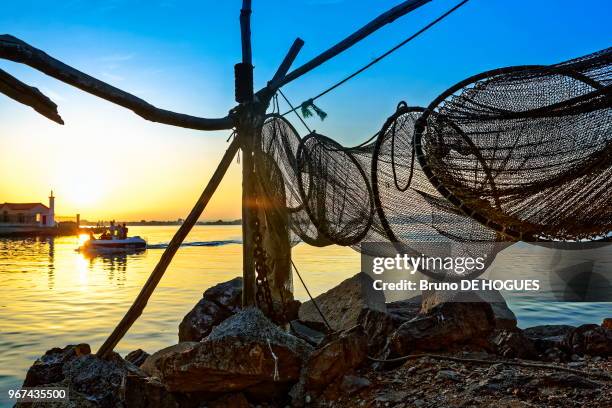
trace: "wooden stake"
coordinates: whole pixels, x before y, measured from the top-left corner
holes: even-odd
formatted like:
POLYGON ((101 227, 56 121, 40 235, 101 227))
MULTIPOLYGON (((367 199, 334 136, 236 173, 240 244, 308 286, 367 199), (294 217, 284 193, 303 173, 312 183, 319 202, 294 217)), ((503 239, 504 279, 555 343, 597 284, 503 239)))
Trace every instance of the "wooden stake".
POLYGON ((223 178, 239 147, 239 142, 237 137, 231 143, 218 166, 200 197, 193 208, 168 245, 150 276, 132 305, 118 325, 97 352, 96 356, 103 357, 110 353, 141 314, 153 292, 163 276, 167 268, 181 244, 201 215, 217 188, 223 178))
MULTIPOLYGON (((256 287, 253 254, 254 247, 251 210, 256 206, 254 165, 253 160, 253 146, 256 129, 256 113, 252 100, 241 106, 241 110, 237 132, 241 141, 242 159, 242 220, 243 254, 243 307, 256 305, 255 293, 256 287)), ((250 27, 251 5, 251 0, 243 0, 242 8, 240 14, 241 39, 242 47, 242 63, 253 69, 252 62, 251 33, 250 27)))

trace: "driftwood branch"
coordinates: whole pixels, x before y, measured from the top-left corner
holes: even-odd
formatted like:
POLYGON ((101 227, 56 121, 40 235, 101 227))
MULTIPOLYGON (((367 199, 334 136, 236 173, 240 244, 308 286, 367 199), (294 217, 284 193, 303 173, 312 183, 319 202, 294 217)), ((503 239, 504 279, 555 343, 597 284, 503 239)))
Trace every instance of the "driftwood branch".
POLYGON ((213 119, 202 118, 170 111, 158 108, 135 96, 88 75, 59 61, 40 50, 10 35, 0 35, 0 58, 9 60, 27 65, 61 81, 94 95, 131 110, 146 120, 181 127, 202 130, 214 130, 229 129, 234 126, 233 121, 229 116, 223 118, 213 119))
POLYGON ((0 92, 20 103, 29 106, 42 115, 55 122, 60 124, 64 123, 57 110, 57 105, 50 99, 34 87, 28 86, 4 71, 0 69, 0 92))
POLYGON ((180 246, 189 232, 198 220, 220 183, 239 148, 239 141, 236 137, 229 146, 222 159, 200 197, 193 208, 168 245, 150 276, 132 305, 118 325, 97 352, 97 356, 103 357, 110 353, 142 313, 148 301, 180 246))
POLYGON ((394 21, 398 18, 418 8, 432 0, 408 0, 394 7, 376 18, 326 51, 288 74, 280 80, 270 85, 271 88, 277 89, 296 79, 346 50, 382 27, 394 21))

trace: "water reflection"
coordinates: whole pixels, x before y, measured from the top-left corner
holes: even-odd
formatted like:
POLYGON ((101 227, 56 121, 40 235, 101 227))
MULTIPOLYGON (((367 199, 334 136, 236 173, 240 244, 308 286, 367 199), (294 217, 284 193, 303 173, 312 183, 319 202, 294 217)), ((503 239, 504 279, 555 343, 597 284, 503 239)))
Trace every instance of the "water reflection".
POLYGON ((113 283, 120 287, 125 285, 128 268, 128 260, 137 260, 143 258, 146 253, 146 249, 137 249, 135 250, 116 252, 109 252, 85 251, 79 253, 80 257, 79 265, 84 272, 86 264, 89 271, 93 271, 97 266, 106 272, 109 283, 113 283))
POLYGON ((55 243, 55 237, 47 237, 48 249, 48 274, 47 272, 48 278, 48 288, 53 289, 55 281, 54 278, 55 264, 54 266, 55 243))

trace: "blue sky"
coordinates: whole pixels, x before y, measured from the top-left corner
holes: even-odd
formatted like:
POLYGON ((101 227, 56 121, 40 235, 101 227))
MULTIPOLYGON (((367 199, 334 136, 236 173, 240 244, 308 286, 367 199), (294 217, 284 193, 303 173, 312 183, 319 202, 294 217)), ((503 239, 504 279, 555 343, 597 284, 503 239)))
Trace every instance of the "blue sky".
MULTIPOLYGON (((145 99, 159 107, 202 116, 223 116, 233 105, 233 65, 240 60, 238 16, 241 0, 211 1, 127 1, 118 0, 96 1, 70 0, 58 2, 25 0, 3 4, 0 19, 0 32, 14 35, 75 67, 145 99)), ((401 99, 416 105, 425 105, 450 86, 470 75, 500 66, 553 63, 612 46, 612 3, 608 0, 548 0, 532 1, 472 0, 447 19, 368 71, 317 102, 329 115, 327 120, 309 119, 311 127, 347 145, 356 144, 376 132, 401 99)), ((0 149, 17 152, 17 139, 32 138, 29 143, 48 143, 42 138, 55 133, 58 144, 71 123, 81 122, 102 128, 109 134, 147 144, 161 154, 169 150, 192 157, 196 151, 215 162, 225 147, 226 132, 204 133, 147 123, 129 112, 76 90, 18 64, 0 60, 0 67, 29 84, 38 87, 58 103, 60 112, 67 123, 64 133, 58 133, 58 126, 0 95, 0 149)), ((290 1, 254 0, 252 27, 256 87, 260 88, 270 78, 294 39, 299 36, 306 41, 294 67, 306 61, 400 1, 298 0, 290 1)), ((296 103, 308 98, 364 64, 411 34, 456 3, 450 0, 435 0, 384 28, 342 55, 284 88, 284 92, 296 103)), ((80 132, 83 150, 106 148, 102 143, 88 145, 85 127, 72 127, 72 133, 80 132)), ((194 183, 198 190, 214 167, 212 163, 194 183)), ((167 166, 187 166, 190 160, 177 160, 167 166)), ((127 143, 124 150, 135 148, 127 143)))

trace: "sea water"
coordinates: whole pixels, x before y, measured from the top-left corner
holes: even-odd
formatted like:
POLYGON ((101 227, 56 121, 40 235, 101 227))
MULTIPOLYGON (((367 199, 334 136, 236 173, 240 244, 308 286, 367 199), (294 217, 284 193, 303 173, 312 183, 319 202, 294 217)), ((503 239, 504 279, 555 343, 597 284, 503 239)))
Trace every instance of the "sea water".
MULTIPOLYGON (((27 370, 34 360, 50 348, 87 342, 95 352, 121 318, 140 290, 178 226, 129 227, 129 235, 139 235, 147 240, 150 248, 139 254, 91 257, 75 251, 79 244, 78 237, 11 239, 0 238, 0 407, 8 407, 7 391, 20 386, 27 370)), ((204 290, 216 284, 241 275, 242 261, 241 226, 196 226, 178 252, 143 313, 116 349, 122 356, 139 347, 150 353, 178 341, 178 326, 183 317, 201 297, 204 290)), ((360 255, 350 248, 338 247, 315 248, 300 244, 293 249, 293 258, 314 297, 360 271, 360 255)), ((532 299, 509 304, 517 316, 521 327, 543 324, 565 324, 600 323, 603 317, 612 317, 610 304, 543 302, 532 299)), ((296 276, 294 282, 296 299, 304 301, 308 296, 296 276)))

